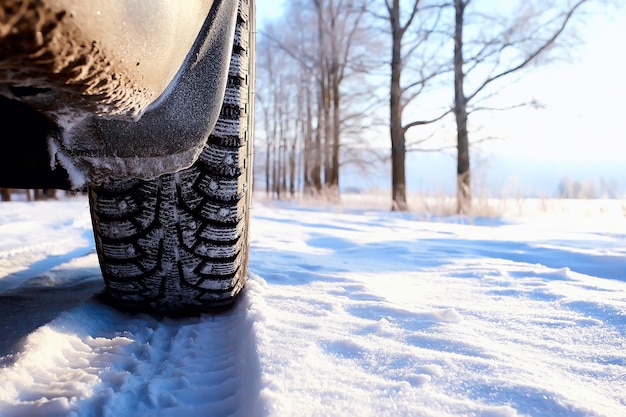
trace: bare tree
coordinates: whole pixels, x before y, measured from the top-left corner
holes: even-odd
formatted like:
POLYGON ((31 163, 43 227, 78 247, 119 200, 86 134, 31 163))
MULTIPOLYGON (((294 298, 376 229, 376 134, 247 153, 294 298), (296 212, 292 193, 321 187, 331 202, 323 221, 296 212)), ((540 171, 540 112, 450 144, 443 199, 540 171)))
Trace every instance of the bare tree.
POLYGON ((406 157, 405 138, 405 129, 402 125, 402 89, 400 83, 402 68, 402 42, 404 35, 417 14, 419 0, 414 1, 412 10, 405 24, 400 22, 400 0, 387 0, 386 4, 391 26, 392 40, 391 76, 390 93, 390 127, 391 149, 392 181, 392 210, 404 211, 408 210, 406 198, 406 174, 405 161, 406 157))
POLYGON ((323 195, 334 199, 338 198, 341 161, 341 150, 345 140, 344 130, 355 126, 357 118, 351 108, 365 108, 362 104, 354 105, 357 96, 346 85, 353 78, 365 72, 363 64, 354 62, 366 54, 368 37, 364 35, 365 29, 360 19, 365 13, 365 0, 295 0, 287 6, 285 18, 277 25, 269 28, 258 37, 269 45, 266 53, 259 50, 259 55, 276 54, 259 59, 258 90, 263 128, 258 130, 267 137, 268 153, 266 167, 278 163, 280 167, 277 174, 291 195, 296 194, 299 183, 305 192, 316 195, 323 195), (273 90, 282 90, 280 99, 273 90), (263 65, 273 65, 272 69, 264 69, 263 65))
MULTIPOLYGON (((296 104, 294 99, 298 89, 289 88, 293 83, 294 78, 298 76, 298 67, 293 65, 295 61, 282 50, 275 48, 268 38, 261 37, 257 43, 257 77, 259 81, 257 91, 258 108, 257 121, 260 125, 258 130, 259 136, 265 140, 264 158, 265 164, 265 192, 279 199, 287 193, 295 195, 295 180, 296 158, 295 151, 299 137, 294 127, 296 122, 292 120, 296 104)), ((271 26, 268 30, 272 32, 271 26)))
POLYGON ((341 103, 342 93, 340 88, 345 79, 346 73, 355 39, 361 28, 361 21, 366 9, 366 2, 362 0, 312 0, 317 12, 319 43, 321 47, 319 51, 320 87, 320 101, 323 111, 326 158, 325 181, 327 190, 332 198, 338 198, 339 183, 340 147, 341 125, 341 103))
POLYGON ((490 96, 487 92, 489 88, 512 74, 516 74, 557 50, 556 43, 562 36, 575 14, 587 0, 578 0, 571 2, 553 1, 520 1, 516 9, 507 10, 510 19, 486 9, 476 9, 473 14, 468 12, 468 6, 481 3, 474 0, 454 0, 454 101, 453 108, 457 130, 457 212, 463 214, 470 213, 472 199, 470 175, 470 142, 468 130, 468 122, 471 112, 480 109, 479 105, 470 109, 470 103, 490 96))
POLYGON ((421 0, 413 0, 409 5, 409 12, 403 23, 402 19, 401 4, 400 0, 385 0, 386 7, 391 31, 391 77, 389 93, 389 129, 391 141, 391 162, 392 210, 405 211, 409 209, 406 199, 406 133, 410 128, 421 125, 431 123, 443 117, 445 113, 440 116, 429 121, 412 121, 403 125, 403 116, 406 106, 421 93, 429 80, 441 73, 438 67, 427 69, 428 75, 423 71, 414 75, 415 79, 406 85, 401 84, 401 78, 405 69, 407 60, 424 45, 429 36, 430 32, 419 25, 413 31, 409 31, 416 20, 421 0), (407 33, 418 34, 410 42, 406 42, 407 33))
POLYGON ((259 67, 257 77, 259 108, 261 112, 257 114, 257 122, 261 125, 257 136, 264 139, 267 147, 265 157, 266 191, 278 197, 286 191, 292 196, 296 195, 302 186, 307 193, 320 194, 322 187, 321 169, 323 156, 318 139, 323 141, 323 136, 315 137, 316 123, 315 113, 316 99, 315 64, 319 47, 315 33, 316 20, 310 0, 295 0, 287 7, 287 14, 281 21, 268 25, 260 35, 258 43, 259 67))
POLYGON ((391 144, 392 198, 392 210, 403 211, 409 210, 406 198, 406 134, 409 129, 418 126, 433 123, 443 118, 450 110, 444 111, 439 115, 429 120, 413 120, 403 125, 403 117, 406 107, 423 92, 429 82, 446 71, 443 65, 432 64, 438 60, 429 54, 428 43, 437 25, 443 5, 430 5, 426 7, 429 11, 436 11, 435 15, 422 19, 417 17, 421 2, 417 0, 413 0, 409 5, 409 12, 403 23, 402 3, 400 0, 385 0, 387 15, 386 19, 390 23, 391 37, 390 85, 389 98, 389 124, 391 144), (406 64, 409 60, 421 62, 419 68, 410 73, 411 81, 405 84, 401 82, 402 75, 407 73, 406 69, 412 69, 406 64), (407 34, 414 35, 407 40, 407 34), (420 52, 422 56, 414 56, 420 52))

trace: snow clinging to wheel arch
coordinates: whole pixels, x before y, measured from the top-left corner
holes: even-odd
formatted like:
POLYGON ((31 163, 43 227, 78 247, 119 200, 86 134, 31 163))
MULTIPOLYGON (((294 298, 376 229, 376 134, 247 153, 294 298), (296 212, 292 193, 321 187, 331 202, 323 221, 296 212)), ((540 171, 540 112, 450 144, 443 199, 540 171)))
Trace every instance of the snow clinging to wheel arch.
MULTIPOLYGON (((123 131, 120 143, 107 143, 114 137, 109 130, 101 134, 93 119, 139 122, 149 107, 170 93, 197 39, 202 27, 214 8, 214 0, 198 0, 182 2, 163 0, 144 2, 121 0, 112 5, 110 1, 51 0, 27 1, 7 0, 2 6, 5 17, 0 25, 0 91, 9 96, 13 87, 37 88, 37 94, 9 98, 18 99, 55 121, 61 132, 61 137, 49 138, 50 157, 51 165, 61 164, 67 171, 75 189, 110 178, 126 178, 130 176, 145 179, 186 168, 196 159, 200 151, 198 146, 204 139, 197 129, 186 137, 183 132, 177 132, 189 146, 172 145, 157 155, 142 150, 161 149, 159 144, 171 143, 170 137, 151 143, 140 143, 123 131), (124 143, 134 143, 137 149, 123 149, 124 143)), ((204 112, 187 110, 194 118, 186 121, 210 119, 204 112)), ((216 44, 225 44, 223 37, 211 40, 216 44)), ((138 126, 136 130, 145 131, 146 126, 138 126)), ((223 25, 224 21, 218 19, 217 26, 223 25)), ((220 91, 211 85, 208 90, 220 91)), ((156 119, 163 119, 161 113, 156 119)))
MULTIPOLYGON (((108 179, 136 178, 148 180, 167 173, 173 173, 189 167, 199 156, 208 136, 214 129, 223 103, 229 63, 239 64, 238 59, 230 62, 237 14, 237 2, 220 2, 212 9, 182 71, 164 95, 135 122, 90 117, 68 121, 68 126, 56 148, 57 154, 64 154, 66 158, 58 158, 65 162, 67 170, 83 172, 87 184, 96 184, 108 179)), ((238 133, 227 123, 217 128, 234 135, 238 133)), ((74 183, 74 187, 79 188, 84 185, 74 183)))

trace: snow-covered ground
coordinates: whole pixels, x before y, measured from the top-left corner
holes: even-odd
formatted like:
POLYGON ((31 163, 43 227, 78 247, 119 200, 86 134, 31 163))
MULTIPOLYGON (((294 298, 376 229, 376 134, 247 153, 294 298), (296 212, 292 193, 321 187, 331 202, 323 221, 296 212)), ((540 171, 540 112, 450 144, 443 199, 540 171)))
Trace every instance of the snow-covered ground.
POLYGON ((237 306, 228 313, 181 319, 124 314, 100 303, 96 296, 103 288, 97 264, 86 199, 78 197, 56 202, 0 202, 0 416, 531 416, 626 416, 626 217, 624 201, 588 202, 514 201, 501 217, 467 219, 391 213, 384 207, 361 202, 332 207, 257 202, 254 209, 249 282, 237 306))

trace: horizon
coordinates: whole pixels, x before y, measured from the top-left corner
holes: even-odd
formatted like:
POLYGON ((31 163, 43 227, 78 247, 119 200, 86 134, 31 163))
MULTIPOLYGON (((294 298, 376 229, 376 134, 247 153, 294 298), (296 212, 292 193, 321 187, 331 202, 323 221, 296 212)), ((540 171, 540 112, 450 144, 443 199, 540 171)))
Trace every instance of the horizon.
MULTIPOLYGON (((558 197, 560 185, 578 182, 580 186, 594 187, 593 192, 599 197, 626 198, 626 166, 619 161, 608 162, 602 161, 588 163, 581 165, 574 161, 565 160, 561 161, 537 160, 530 164, 528 158, 524 156, 482 154, 474 160, 473 182, 476 196, 480 194, 490 197, 558 197)), ((407 188, 410 193, 440 194, 452 196, 456 193, 455 156, 450 154, 418 153, 407 154, 406 168, 407 172, 407 188)), ((364 193, 372 189, 391 190, 391 170, 381 171, 373 171, 366 175, 357 168, 345 170, 340 179, 340 189, 345 190, 360 190, 364 193)))

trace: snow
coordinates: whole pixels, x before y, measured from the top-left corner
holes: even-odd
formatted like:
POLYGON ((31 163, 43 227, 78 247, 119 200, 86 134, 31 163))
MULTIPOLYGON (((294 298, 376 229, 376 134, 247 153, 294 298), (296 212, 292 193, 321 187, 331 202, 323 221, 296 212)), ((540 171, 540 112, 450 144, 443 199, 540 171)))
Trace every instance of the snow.
POLYGON ((513 201, 498 217, 467 218, 391 213, 385 207, 353 199, 340 206, 257 201, 253 211, 249 281, 236 307, 227 313, 180 319, 124 314, 97 301, 103 286, 95 253, 86 198, 79 196, 52 202, 13 202, 0 204, 0 384, 0 416, 456 416, 626 416, 626 227, 624 201, 513 201))

